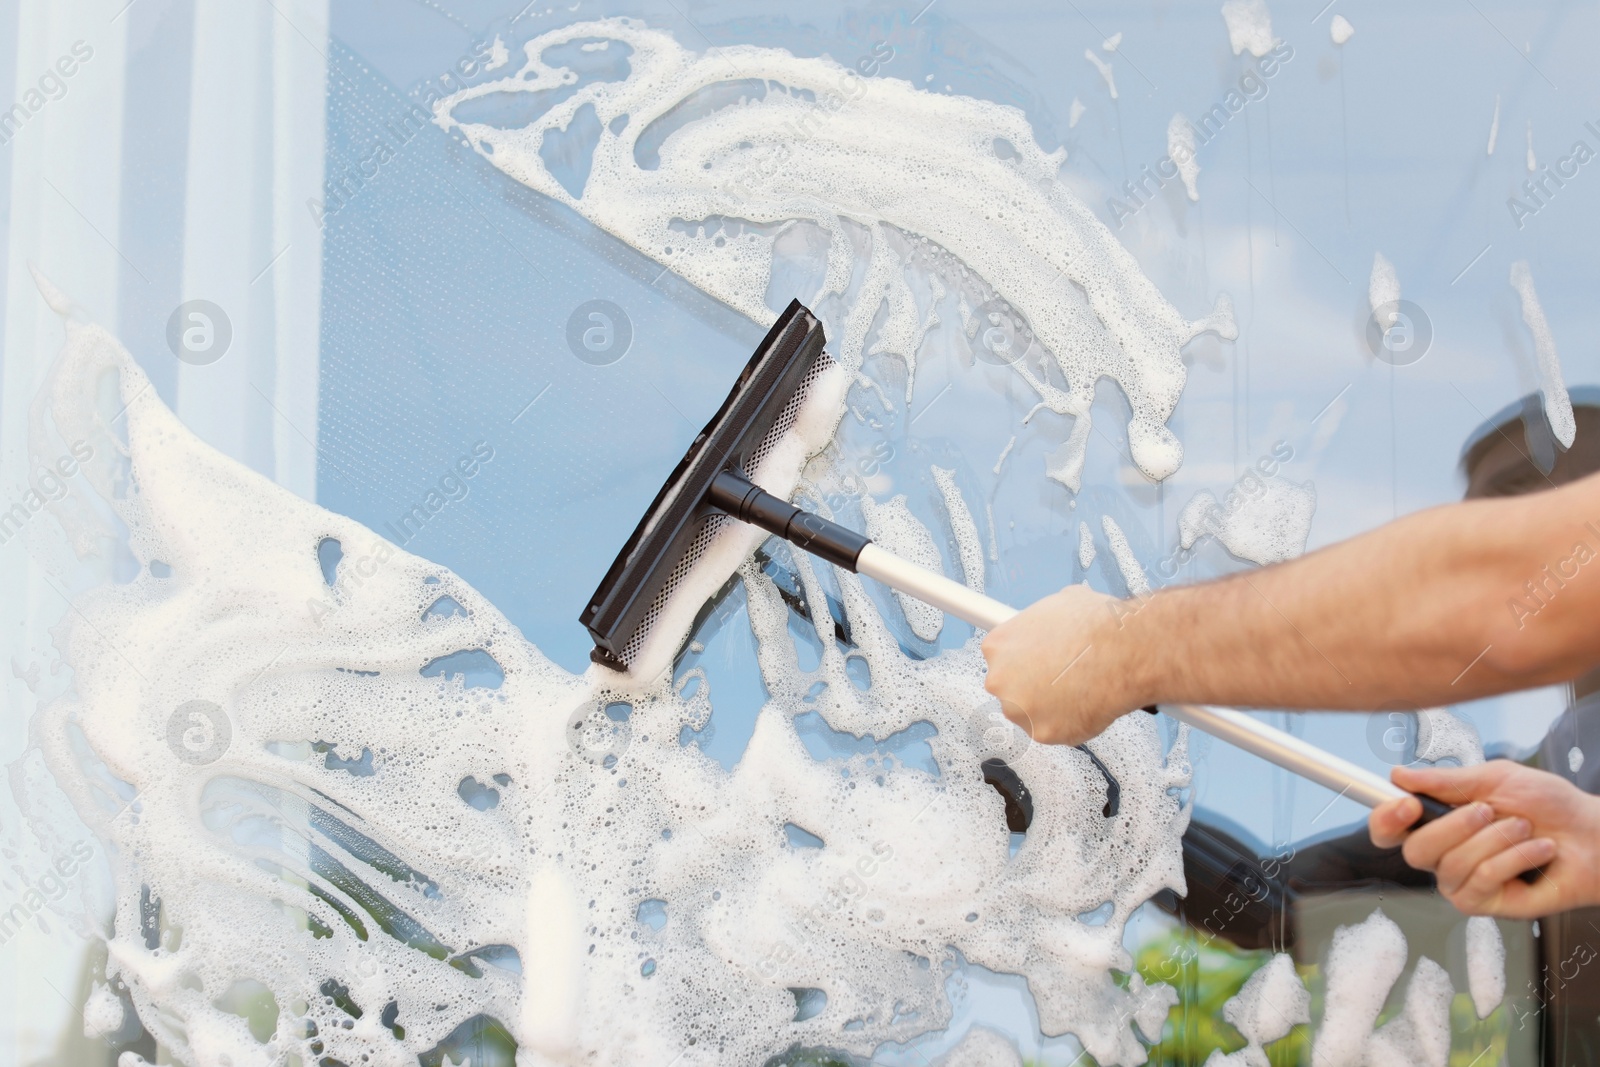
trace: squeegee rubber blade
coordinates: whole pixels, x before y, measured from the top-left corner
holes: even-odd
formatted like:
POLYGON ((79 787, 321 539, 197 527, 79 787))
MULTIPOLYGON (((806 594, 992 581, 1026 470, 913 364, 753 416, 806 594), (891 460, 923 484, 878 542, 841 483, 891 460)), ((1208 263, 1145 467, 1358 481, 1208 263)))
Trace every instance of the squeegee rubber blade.
POLYGON ((715 513, 708 503, 710 487, 718 473, 731 468, 746 469, 821 354, 825 343, 823 327, 800 302, 794 300, 769 330, 718 411, 695 438, 611 566, 580 618, 596 643, 595 660, 609 666, 625 668, 623 654, 679 566, 687 557, 704 523, 715 513))

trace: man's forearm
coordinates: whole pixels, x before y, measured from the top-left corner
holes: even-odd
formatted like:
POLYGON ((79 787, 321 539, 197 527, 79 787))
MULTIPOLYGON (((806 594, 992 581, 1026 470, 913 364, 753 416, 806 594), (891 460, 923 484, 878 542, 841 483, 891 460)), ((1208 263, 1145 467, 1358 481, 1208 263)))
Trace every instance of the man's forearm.
POLYGON ((1512 501, 1485 501, 1434 509, 1293 561, 1211 583, 1160 591, 1127 615, 1116 639, 1143 696, 1151 702, 1205 702, 1245 706, 1375 708, 1394 703, 1426 706, 1567 679, 1593 665, 1600 622, 1600 563, 1587 561, 1579 545, 1600 557, 1600 500, 1589 481, 1512 501))

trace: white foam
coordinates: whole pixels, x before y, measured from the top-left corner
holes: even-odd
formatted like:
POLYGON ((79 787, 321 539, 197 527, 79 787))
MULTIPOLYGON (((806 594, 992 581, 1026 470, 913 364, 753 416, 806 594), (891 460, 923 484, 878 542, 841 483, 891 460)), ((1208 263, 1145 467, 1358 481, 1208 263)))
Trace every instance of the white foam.
MULTIPOLYGON (((125 537, 132 578, 86 591, 55 633, 74 686, 36 713, 31 728, 53 786, 103 842, 118 887, 106 979, 124 984, 146 1028, 180 1062, 253 1064, 285 1055, 390 1065, 413 1063, 464 1020, 483 1013, 504 1023, 530 1064, 760 1063, 799 1042, 861 1054, 948 1024, 944 978, 955 957, 1027 978, 1045 1034, 1075 1033, 1098 1063, 1136 1064, 1147 1056, 1130 1019, 1147 1034, 1168 991, 1117 985, 1133 964, 1121 941, 1131 913, 1160 888, 1181 889, 1187 764, 1178 750, 1169 761, 1148 716, 1125 716, 1096 742, 1096 753, 1122 789, 1118 817, 1104 818, 1104 778, 1081 751, 994 737, 976 642, 920 661, 904 654, 855 574, 834 574, 857 655, 870 665, 871 687, 855 685, 838 643, 826 641, 816 670, 801 671, 780 591, 730 539, 719 547, 742 582, 768 700, 741 761, 729 772, 678 735, 704 726, 712 704, 704 683, 685 697, 665 674, 567 673, 545 659, 491 604, 450 571, 391 546, 355 522, 307 503, 203 444, 168 411, 135 363, 104 330, 76 318, 33 413, 30 448, 47 457, 127 408, 81 475, 106 513, 60 514, 69 540, 125 537), (805 751, 793 721, 815 711, 834 729, 885 736, 923 720, 935 725, 940 775, 862 757, 820 763, 805 751), (1022 850, 1010 856, 1001 800, 979 769, 998 742, 1035 797, 1035 817, 1022 850), (244 979, 263 983, 283 1010, 276 1045, 263 1046, 215 1000, 244 979), (461 649, 489 649, 505 675, 498 689, 420 675, 422 666, 461 649), (140 924, 147 893, 174 934, 152 951, 140 924), (519 968, 449 960, 497 944, 516 950, 519 968), (346 553, 331 591, 318 564, 318 544, 332 536, 346 553), (311 748, 370 754, 372 774, 349 774, 311 748), (824 990, 827 1009, 798 1023, 791 988, 824 990), (496 785, 498 805, 479 811, 458 790, 467 778, 496 785), (193 700, 211 701, 226 729, 195 732, 193 700), (790 821, 823 837, 823 848, 791 848, 782 827, 790 821), (449 595, 467 614, 422 620, 427 606, 449 595), (663 927, 636 918, 646 900, 666 902, 663 927), (633 707, 622 732, 601 710, 621 699, 633 707), (362 1011, 355 1019, 322 987, 341 985, 362 1011), (383 555, 383 564, 367 576, 347 571, 351 561, 383 555), (1077 919, 1107 900, 1115 906, 1100 926, 1077 919), (339 607, 317 621, 306 606, 331 596, 339 607)), ((810 559, 793 557, 808 603, 828 603, 810 559)), ((681 592, 691 614, 705 601, 703 583, 681 592)), ((806 455, 811 427, 777 449, 806 455)))
POLYGON ((1181 547, 1191 549, 1201 536, 1215 536, 1233 556, 1265 566, 1293 558, 1304 553, 1316 507, 1316 493, 1312 483, 1298 484, 1280 476, 1262 479, 1249 476, 1227 496, 1226 504, 1219 504, 1212 493, 1201 489, 1181 510, 1178 522, 1181 547))
POLYGON ((1488 138, 1486 155, 1492 157, 1494 153, 1498 136, 1500 121, 1501 99, 1497 93, 1488 138))
POLYGON ((1078 123, 1087 109, 1087 108, 1076 95, 1073 99, 1069 109, 1069 128, 1075 128, 1078 123))
POLYGON ((1526 129, 1526 168, 1529 173, 1535 172, 1538 165, 1533 143, 1533 136, 1530 119, 1527 124, 1526 129))
POLYGON ((1475 916, 1467 919, 1465 926, 1465 941, 1469 990, 1477 1016, 1481 1019, 1487 1018, 1503 1001, 1506 993, 1506 950, 1497 922, 1491 917, 1475 916))
POLYGON ((1271 26, 1270 13, 1265 0, 1225 0, 1220 10, 1227 26, 1230 45, 1235 56, 1247 50, 1254 56, 1258 58, 1271 51, 1275 44, 1271 26))
POLYGON ((1245 1037, 1250 1047, 1261 1054, 1258 1059, 1265 1061, 1264 1046, 1285 1037, 1295 1025, 1310 1023, 1311 996, 1296 973, 1293 959, 1285 953, 1276 953, 1269 962, 1253 973, 1238 993, 1224 1004, 1222 1017, 1245 1037))
POLYGON ((1348 42, 1355 33, 1353 25, 1341 14, 1336 14, 1330 22, 1330 39, 1336 45, 1341 46, 1348 42))
MULTIPOLYGON (((1376 252, 1374 258, 1369 280, 1368 297, 1370 310, 1376 315, 1383 306, 1397 302, 1400 298, 1400 284, 1394 265, 1380 252, 1376 252)), ((1380 323, 1386 330, 1392 323, 1392 309, 1391 320, 1380 323)))
POLYGON ((1176 113, 1168 123, 1168 154, 1176 166, 1184 184, 1189 201, 1197 202, 1199 198, 1197 184, 1199 169, 1195 132, 1188 119, 1181 113, 1176 113))
POLYGON ((1519 295, 1523 319, 1535 342, 1537 370, 1544 412, 1554 435, 1564 448, 1570 448, 1575 437, 1575 420, 1552 333, 1538 298, 1527 260, 1517 260, 1510 267, 1510 283, 1519 295))
POLYGON ((1123 38, 1123 33, 1119 30, 1103 41, 1101 46, 1103 50, 1109 53, 1113 53, 1117 51, 1123 38))
POLYGON ((509 62, 510 56, 509 50, 500 36, 497 34, 492 42, 489 61, 482 67, 485 72, 497 70, 509 62))
POLYGON ((1113 68, 1110 62, 1103 60, 1091 49, 1085 48, 1084 57, 1094 66, 1105 83, 1112 101, 1118 99, 1118 92, 1115 81, 1113 68))
MULTIPOLYGON (((1163 299, 1115 237, 1056 176, 1065 154, 1042 150, 1021 110, 959 95, 928 92, 893 77, 866 78, 826 57, 797 57, 779 49, 734 44, 703 54, 690 52, 665 32, 620 17, 564 27, 528 42, 523 69, 436 102, 435 117, 508 175, 576 212, 759 323, 774 318, 764 299, 771 275, 773 227, 805 220, 829 233, 827 281, 808 303, 845 291, 856 252, 843 227, 859 227, 870 245, 868 269, 840 329, 832 329, 836 357, 853 373, 882 306, 890 311, 882 336, 916 337, 919 299, 908 293, 902 249, 923 241, 954 256, 981 284, 1022 314, 1069 384, 1066 390, 1024 374, 1052 410, 1073 416, 1085 442, 1095 382, 1105 376, 1119 382, 1133 410, 1128 437, 1135 462, 1150 479, 1167 478, 1182 462, 1182 448, 1166 426, 1186 375, 1178 350, 1204 326, 1186 321, 1163 299), (565 130, 580 109, 593 106, 601 127, 581 196, 571 195, 539 156, 547 132, 565 130), (631 47, 628 76, 620 81, 585 81, 573 70, 546 65, 541 58, 551 46, 599 37, 631 47), (465 103, 497 94, 541 94, 558 87, 576 88, 521 130, 455 119, 465 103), (730 73, 767 83, 762 98, 708 111, 704 105, 678 109, 699 92, 729 83, 730 73), (640 137, 676 110, 652 168, 635 158, 640 137), (722 219, 754 223, 727 236, 722 219), (1003 159, 996 151, 997 138, 1013 147, 1003 159), (975 203, 996 204, 995 211, 972 211, 975 203)), ((1058 470, 1064 484, 1075 484, 1077 470, 1058 470)))
POLYGON ((1023 1067, 1023 1059, 1013 1040, 993 1030, 983 1027, 973 1027, 955 1048, 950 1051, 940 1062, 940 1067, 1023 1067))
POLYGON ((1391 989, 1404 968, 1407 956, 1406 940, 1400 928, 1378 908, 1363 922, 1354 926, 1340 926, 1335 930, 1327 963, 1323 1016, 1313 1044, 1312 1067, 1360 1067, 1375 1024, 1391 989))
POLYGON ((1485 758, 1480 737, 1475 726, 1444 708, 1431 708, 1417 711, 1418 732, 1416 757, 1420 760, 1434 762, 1452 757, 1464 767, 1483 763, 1485 758))
POLYGON ((1451 1038, 1450 1009, 1453 991, 1448 974, 1439 964, 1424 956, 1420 958, 1409 981, 1402 1010, 1374 1033, 1368 1041, 1364 1061, 1365 1067, 1447 1067, 1450 1057, 1451 1038))
POLYGON ((92 1041, 117 1032, 124 1024, 124 1009, 121 999, 103 982, 94 982, 81 1012, 84 1036, 92 1041))
POLYGON ((1111 516, 1105 514, 1102 518, 1102 528, 1108 540, 1111 552, 1131 596, 1142 597, 1151 593, 1151 586, 1141 564, 1120 527, 1111 516))
MULTIPOLYGON (((930 531, 909 509, 905 494, 898 494, 885 503, 879 503, 868 494, 861 499, 869 537, 889 552, 937 573, 943 573, 942 558, 930 531)), ((913 633, 922 641, 933 641, 938 637, 944 622, 943 612, 897 589, 894 594, 913 633)))
POLYGON ((1576 774, 1581 770, 1584 764, 1585 756, 1581 748, 1574 746, 1568 751, 1568 765, 1571 773, 1576 774))
POLYGON ((983 592, 985 585, 985 568, 982 544, 975 522, 955 481, 954 471, 933 465, 931 472, 943 499, 953 535, 957 543, 965 584, 976 592, 983 592))
POLYGON ((1000 453, 992 469, 994 475, 999 476, 1005 461, 1007 459, 1015 445, 1017 439, 1016 435, 1012 435, 1000 453))
POLYGON ((1087 570, 1093 562, 1096 556, 1096 548, 1092 533, 1086 521, 1080 521, 1079 530, 1078 560, 1081 568, 1087 570))

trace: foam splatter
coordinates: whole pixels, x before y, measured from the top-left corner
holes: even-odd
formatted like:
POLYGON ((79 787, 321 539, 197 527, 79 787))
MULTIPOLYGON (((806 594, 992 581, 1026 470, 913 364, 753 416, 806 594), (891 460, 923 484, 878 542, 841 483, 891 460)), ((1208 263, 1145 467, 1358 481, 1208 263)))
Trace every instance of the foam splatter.
POLYGON ((1569 395, 1565 386, 1553 336, 1535 289, 1527 260, 1517 260, 1510 267, 1510 283, 1520 298, 1523 320, 1535 342, 1537 371, 1544 412, 1554 435, 1564 448, 1570 448, 1575 437, 1575 420, 1569 395))
POLYGON ((1115 80, 1113 67, 1110 62, 1103 60, 1091 49, 1085 48, 1084 57, 1093 65, 1106 85, 1109 94, 1112 100, 1118 100, 1118 92, 1115 80))
POLYGON ((1478 1019, 1486 1018, 1503 1002, 1506 992, 1506 949, 1497 923, 1492 917, 1472 916, 1466 921, 1465 936, 1469 990, 1478 1019))
POLYGON ((1355 30, 1352 24, 1341 14, 1336 14, 1330 22, 1330 38, 1333 44, 1340 46, 1344 45, 1353 37, 1355 30))
POLYGON ((1137 597, 1149 595, 1151 588, 1148 578, 1121 528, 1111 516, 1105 514, 1102 518, 1102 528, 1108 540, 1111 552, 1130 594, 1137 597))
POLYGON ((976 592, 983 592, 985 584, 985 568, 982 544, 975 522, 955 481, 955 471, 934 465, 930 470, 940 491, 957 545, 965 583, 976 592))
POLYGON ((1168 123, 1168 155, 1174 162, 1182 179, 1188 197, 1191 202, 1197 202, 1199 198, 1197 183, 1199 169, 1195 132, 1192 125, 1183 114, 1177 112, 1168 123))
MULTIPOLYGON (((1183 449, 1166 425, 1185 382, 1179 349, 1204 329, 1231 329, 1231 315, 1189 323, 1161 297, 1114 235, 1056 178, 1064 153, 1041 150, 1022 111, 991 102, 922 90, 901 79, 864 77, 826 57, 802 58, 777 49, 735 44, 698 55, 664 32, 620 17, 566 27, 529 41, 521 70, 436 102, 435 118, 509 175, 639 249, 718 299, 763 323, 774 317, 765 302, 776 230, 803 221, 828 235, 826 280, 806 301, 814 308, 850 289, 858 232, 867 242, 868 271, 836 337, 836 355, 850 372, 858 368, 880 307, 890 313, 879 337, 914 338, 925 320, 904 276, 904 248, 923 240, 949 253, 1021 316, 1070 384, 1064 390, 1016 365, 1048 408, 1074 417, 1073 439, 1087 443, 1094 384, 1103 376, 1119 382, 1133 409, 1128 435, 1134 460, 1146 476, 1159 481, 1179 468, 1183 449), (599 121, 588 172, 576 193, 540 157, 545 138, 565 132, 580 112, 599 121), (593 38, 628 48, 628 73, 619 80, 591 79, 542 59, 554 47, 593 38), (514 104, 520 99, 539 112, 511 128, 494 124, 473 108, 514 104), (992 213, 970 210, 979 202, 998 206, 992 213)), ((1053 474, 1075 490, 1082 464, 1081 447, 1053 474)))
POLYGON ((1192 548, 1202 536, 1215 536, 1233 556, 1265 566, 1290 559, 1304 553, 1316 507, 1315 487, 1310 483, 1298 484, 1281 477, 1266 479, 1252 478, 1228 494, 1226 502, 1220 504, 1209 490, 1198 491, 1180 513, 1178 522, 1181 547, 1192 548))
POLYGON ((1473 725, 1444 708, 1431 708, 1418 711, 1417 759, 1432 762, 1454 758, 1461 766, 1471 766, 1483 763, 1485 758, 1479 734, 1473 725))
MULTIPOLYGON (((1374 258, 1369 280, 1368 296, 1369 308, 1375 315, 1387 305, 1392 305, 1400 299, 1400 284, 1394 265, 1380 252, 1376 252, 1374 258)), ((1386 329, 1391 325, 1393 312, 1392 308, 1389 313, 1391 321, 1379 323, 1386 329)))
MULTIPOLYGON (((942 559, 930 531, 909 509, 905 495, 899 494, 882 504, 865 495, 861 500, 869 537, 888 551, 935 572, 943 573, 942 559)), ((907 594, 895 591, 895 596, 913 633, 924 642, 936 640, 943 626, 943 612, 907 594)))
POLYGON ((1279 953, 1249 977, 1238 993, 1224 1004, 1222 1017, 1246 1038, 1247 1046, 1234 1054, 1233 1060, 1223 1056, 1218 1062, 1260 1067, 1268 1063, 1265 1046, 1288 1035, 1294 1026, 1310 1023, 1311 997, 1296 972, 1292 958, 1285 953, 1279 953))
POLYGON ((1407 956, 1406 940, 1400 928, 1378 908, 1365 921, 1354 926, 1340 926, 1335 932, 1328 957, 1323 1017, 1313 1045, 1312 1060, 1315 1067, 1361 1067, 1374 1026, 1393 985, 1403 971, 1407 956))
MULTIPOLYGON (((669 674, 568 673, 545 659, 490 603, 450 571, 391 546, 357 523, 309 504, 200 442, 165 407, 129 355, 102 329, 74 316, 29 428, 40 456, 89 433, 108 443, 81 472, 103 510, 61 515, 69 539, 90 546, 121 536, 136 573, 84 593, 57 632, 74 687, 36 712, 32 733, 42 767, 32 804, 69 803, 107 847, 117 891, 106 978, 125 986, 143 1024, 180 1063, 272 1063, 285 1057, 412 1065, 466 1020, 487 1015, 505 1026, 530 1064, 759 1063, 799 1043, 864 1054, 948 1024, 945 982, 958 957, 1028 979, 1045 1033, 1075 1033, 1099 1063, 1139 1064, 1170 989, 1119 987, 1113 972, 1133 969, 1120 938, 1132 911, 1159 889, 1182 887, 1180 836, 1189 816, 1174 795, 1189 779, 1181 749, 1167 756, 1148 717, 1126 717, 1095 743, 1104 773, 1081 751, 1010 741, 1004 754, 1036 799, 1026 843, 1011 856, 1000 797, 982 779, 980 763, 997 750, 976 642, 921 660, 905 654, 854 574, 835 574, 855 648, 872 673, 864 691, 831 641, 813 671, 799 669, 787 603, 746 551, 728 563, 743 585, 768 700, 741 761, 729 772, 678 736, 704 727, 712 705, 706 685, 680 692, 669 674), (937 771, 852 758, 819 762, 801 744, 794 717, 813 712, 839 731, 884 736, 926 720, 937 771), (278 1031, 263 1043, 217 1002, 243 982, 260 982, 281 1010, 278 1031), (472 650, 496 669, 477 681, 439 665, 472 650), (819 990, 826 1007, 798 1021, 794 990, 819 990), (1120 782, 1119 815, 1104 817, 1105 773, 1120 782), (343 548, 329 584, 318 549, 331 538, 343 548), (795 848, 784 828, 814 832, 822 847, 795 848), (1108 900, 1115 906, 1100 926, 1078 920, 1108 900), (446 595, 465 613, 424 617, 446 595), (487 807, 468 802, 468 784, 499 799, 487 807)), ((809 559, 793 561, 809 603, 828 602, 809 559)), ((784 446, 805 453, 806 428, 784 446)), ((704 586, 683 593, 697 610, 704 586)))
POLYGON ((1221 12, 1227 27, 1230 45, 1235 56, 1247 51, 1258 58, 1271 51, 1275 44, 1271 26, 1270 12, 1264 0, 1228 0, 1221 6, 1221 12))
POLYGON ((1378 1029, 1368 1040, 1363 1063, 1372 1067, 1447 1067, 1451 1045, 1450 1012, 1453 989, 1447 972, 1436 962, 1424 956, 1418 962, 1408 983, 1401 1012, 1378 1029))

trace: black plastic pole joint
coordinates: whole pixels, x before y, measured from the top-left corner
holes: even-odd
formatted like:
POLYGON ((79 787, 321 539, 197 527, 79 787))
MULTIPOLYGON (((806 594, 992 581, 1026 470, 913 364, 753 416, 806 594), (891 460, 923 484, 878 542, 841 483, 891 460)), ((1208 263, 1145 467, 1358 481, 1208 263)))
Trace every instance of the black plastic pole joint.
POLYGON ((854 572, 860 551, 872 542, 861 534, 805 511, 763 490, 735 471, 724 471, 715 477, 708 496, 712 505, 739 520, 756 526, 788 541, 805 551, 854 572))

